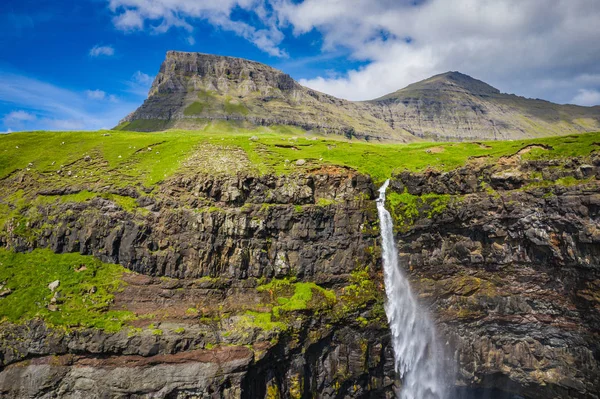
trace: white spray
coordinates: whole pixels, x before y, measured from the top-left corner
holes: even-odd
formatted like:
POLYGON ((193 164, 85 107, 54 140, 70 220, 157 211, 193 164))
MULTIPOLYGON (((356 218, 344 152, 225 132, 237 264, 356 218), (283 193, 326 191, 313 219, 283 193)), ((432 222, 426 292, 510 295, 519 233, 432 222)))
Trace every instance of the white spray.
POLYGON ((396 370, 402 380, 401 399, 446 399, 446 394, 442 366, 443 354, 437 342, 434 325, 426 311, 420 307, 403 272, 399 266, 398 255, 394 239, 392 219, 389 212, 385 209, 385 193, 389 183, 388 179, 379 190, 379 197, 377 204, 382 242, 382 252, 385 288, 387 299, 385 310, 391 331, 396 370))

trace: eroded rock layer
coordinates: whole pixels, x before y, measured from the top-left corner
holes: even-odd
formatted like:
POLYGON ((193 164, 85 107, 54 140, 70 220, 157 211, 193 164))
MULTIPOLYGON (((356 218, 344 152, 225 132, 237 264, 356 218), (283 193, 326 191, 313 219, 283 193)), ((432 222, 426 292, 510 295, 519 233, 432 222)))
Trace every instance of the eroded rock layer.
POLYGON ((505 94, 478 80, 457 72, 448 72, 422 81, 375 100, 360 102, 347 101, 301 86, 288 75, 266 65, 244 59, 206 54, 169 51, 152 85, 148 97, 140 107, 121 121, 118 129, 140 131, 157 131, 169 128, 200 129, 213 121, 228 121, 235 126, 260 126, 287 125, 318 133, 342 135, 361 139, 394 142, 407 142, 425 138, 430 140, 449 141, 480 139, 496 140, 540 137, 594 131, 600 129, 600 108, 562 105, 505 94))
MULTIPOLYGON (((78 252, 123 265, 134 272, 123 276, 124 286, 115 295, 111 310, 126 310, 137 316, 118 331, 83 328, 53 328, 39 320, 0 324, 0 395, 13 398, 112 397, 194 398, 201 397, 244 398, 310 397, 333 398, 393 397, 396 379, 383 306, 384 302, 374 194, 376 187, 370 178, 343 167, 306 168, 287 176, 177 174, 151 189, 118 189, 103 185, 53 187, 25 170, 15 172, 0 182, 7 193, 19 190, 58 200, 39 200, 8 221, 0 240, 2 246, 23 252, 46 247, 57 253, 78 252), (63 197, 86 190, 99 195, 86 201, 59 201, 63 197), (138 208, 126 209, 114 196, 135 198, 138 208)), ((494 389, 532 399, 561 398, 598 398, 600 345, 600 216, 600 160, 597 156, 548 161, 522 161, 518 153, 492 164, 474 158, 469 165, 450 172, 397 173, 391 181, 388 207, 394 217, 401 257, 417 293, 433 315, 447 355, 448 375, 458 387, 494 389)))

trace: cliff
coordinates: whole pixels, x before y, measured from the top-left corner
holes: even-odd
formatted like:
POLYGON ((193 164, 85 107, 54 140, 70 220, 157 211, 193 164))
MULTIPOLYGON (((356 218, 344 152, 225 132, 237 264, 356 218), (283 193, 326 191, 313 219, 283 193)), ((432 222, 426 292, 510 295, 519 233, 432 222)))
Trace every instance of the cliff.
POLYGON ((0 394, 6 397, 149 397, 164 398, 393 397, 400 384, 395 374, 385 313, 375 192, 383 177, 392 175, 387 207, 394 216, 400 255, 421 300, 430 309, 445 347, 448 377, 458 393, 475 398, 482 390, 528 398, 597 398, 600 338, 599 260, 600 160, 595 151, 598 134, 522 142, 389 146, 268 135, 256 137, 252 131, 238 138, 175 132, 150 135, 114 132, 8 135, 0 140, 0 149, 11 156, 10 164, 1 164, 0 305, 0 394), (58 149, 49 158, 31 150, 41 145, 58 149))
POLYGON ((201 129, 214 120, 226 120, 238 127, 283 125, 294 126, 313 133, 339 135, 367 140, 394 142, 407 142, 423 139, 449 141, 469 139, 512 139, 538 137, 594 131, 600 129, 600 110, 596 107, 585 107, 562 105, 505 94, 482 82, 455 71, 435 76, 375 100, 362 102, 347 101, 301 86, 288 75, 266 65, 243 59, 205 54, 169 51, 151 87, 148 98, 141 107, 125 118, 117 128, 122 130, 155 131, 171 128, 201 129))

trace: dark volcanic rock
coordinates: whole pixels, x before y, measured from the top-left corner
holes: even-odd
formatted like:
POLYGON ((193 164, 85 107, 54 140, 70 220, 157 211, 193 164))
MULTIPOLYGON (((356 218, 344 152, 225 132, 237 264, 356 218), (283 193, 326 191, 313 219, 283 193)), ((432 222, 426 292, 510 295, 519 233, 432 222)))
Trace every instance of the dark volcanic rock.
MULTIPOLYGON (((542 170, 547 174, 554 168, 564 175, 578 176, 578 169, 538 161, 520 164, 464 168, 444 174, 431 171, 421 174, 400 173, 391 185, 397 190, 418 194, 427 193, 454 194, 456 199, 440 212, 425 220, 417 219, 399 234, 399 249, 412 273, 412 279, 425 300, 430 302, 442 333, 460 364, 457 377, 469 384, 502 388, 509 384, 514 392, 533 398, 596 398, 600 381, 600 302, 597 294, 600 287, 600 255, 597 230, 600 226, 600 209, 596 203, 600 189, 596 180, 588 180, 572 186, 535 186, 528 177, 542 170)), ((594 175, 600 171, 595 167, 588 175, 594 175)))
MULTIPOLYGON (((112 333, 93 329, 54 330, 37 320, 0 326, 0 395, 7 397, 67 397, 246 398, 309 397, 338 398, 393 397, 396 380, 387 326, 381 312, 383 291, 373 184, 369 178, 340 167, 285 176, 254 176, 244 173, 223 177, 177 174, 151 191, 121 191, 145 207, 130 213, 110 200, 98 197, 82 203, 37 204, 28 221, 28 234, 15 230, 10 221, 1 244, 23 252, 42 246, 58 252, 80 252, 121 264, 139 273, 126 277, 127 286, 115 298, 112 309, 127 309, 140 314, 160 314, 162 324, 139 332, 127 330, 112 333), (274 277, 296 278, 302 282, 315 282, 336 292, 339 301, 326 310, 301 309, 285 320, 290 330, 281 333, 242 322, 246 312, 265 306, 272 292, 259 292, 256 287, 274 277), (352 309, 342 298, 369 284, 375 288, 352 309), (351 273, 368 267, 369 281, 355 281, 351 273), (196 309, 193 317, 186 314, 190 308, 196 309)), ((416 209, 404 213, 401 203, 394 210, 400 255, 416 291, 433 315, 446 350, 449 376, 455 364, 456 384, 467 388, 497 390, 531 399, 570 398, 597 399, 600 382, 600 191, 598 158, 522 162, 517 154, 492 165, 476 162, 450 172, 399 173, 391 182, 390 190, 415 196, 416 209)), ((1 184, 35 185, 16 175, 1 184)))

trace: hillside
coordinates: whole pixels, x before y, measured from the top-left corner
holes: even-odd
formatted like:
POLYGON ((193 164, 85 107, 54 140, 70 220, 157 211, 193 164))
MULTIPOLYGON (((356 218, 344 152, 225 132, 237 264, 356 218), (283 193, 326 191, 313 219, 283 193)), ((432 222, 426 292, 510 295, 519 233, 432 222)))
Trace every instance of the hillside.
POLYGON ((237 123, 241 127, 281 125, 293 126, 318 134, 331 134, 367 140, 390 142, 409 142, 423 139, 439 141, 490 140, 530 138, 586 132, 600 129, 600 108, 562 105, 505 94, 483 82, 457 72, 438 75, 372 101, 356 102, 339 99, 302 86, 284 73, 263 64, 243 59, 205 54, 169 51, 144 103, 135 111, 122 120, 117 129, 140 131, 156 131, 172 128, 192 130, 202 128, 213 121, 226 120, 237 123))
POLYGON ((216 120, 237 121, 239 126, 288 125, 312 131, 368 139, 402 142, 412 141, 412 136, 408 133, 392 129, 388 124, 372 115, 365 109, 354 103, 336 98, 301 86, 288 75, 266 65, 242 59, 197 53, 188 53, 169 51, 150 90, 148 98, 141 107, 122 121, 118 128, 127 130, 154 131, 167 128, 196 129, 204 127, 208 122, 216 120))
POLYGON ((538 137, 568 134, 597 130, 600 125, 600 108, 569 105, 559 105, 543 100, 526 98, 502 93, 497 89, 483 82, 457 72, 448 72, 408 86, 400 90, 369 102, 386 110, 379 115, 392 126, 412 132, 417 136, 431 139, 452 141, 479 138, 499 140, 538 137))

